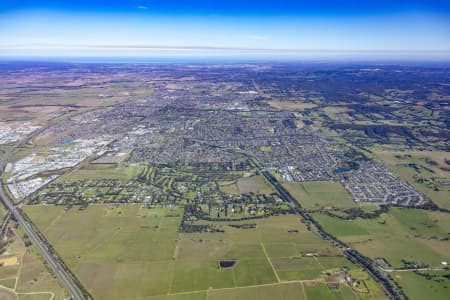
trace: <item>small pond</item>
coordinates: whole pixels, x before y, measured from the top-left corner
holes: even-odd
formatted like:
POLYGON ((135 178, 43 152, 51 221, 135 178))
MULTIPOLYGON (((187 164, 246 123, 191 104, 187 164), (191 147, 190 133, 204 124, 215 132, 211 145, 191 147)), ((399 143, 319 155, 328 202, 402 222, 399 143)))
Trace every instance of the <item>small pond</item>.
POLYGON ((230 268, 234 266, 237 262, 237 260, 219 260, 219 268, 230 268))

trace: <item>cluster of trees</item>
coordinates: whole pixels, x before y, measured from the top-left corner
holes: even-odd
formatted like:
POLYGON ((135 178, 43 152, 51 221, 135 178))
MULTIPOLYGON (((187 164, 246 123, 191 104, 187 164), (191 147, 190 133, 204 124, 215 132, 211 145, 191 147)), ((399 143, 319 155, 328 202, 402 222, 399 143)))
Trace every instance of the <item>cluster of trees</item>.
POLYGON ((197 217, 199 211, 195 205, 190 204, 186 204, 184 209, 184 213, 181 222, 179 231, 182 232, 189 233, 193 233, 198 232, 196 233, 207 232, 224 232, 224 230, 220 229, 208 224, 202 225, 197 224, 193 224, 191 223, 192 217, 197 217))
POLYGON ((374 211, 366 211, 358 207, 346 209, 342 211, 336 208, 335 210, 322 210, 312 211, 314 212, 318 212, 326 215, 332 217, 337 218, 343 220, 353 220, 357 218, 368 219, 374 219, 380 216, 381 214, 386 213, 389 211, 389 205, 380 205, 378 209, 374 211), (343 212, 345 213, 345 215, 341 214, 333 213, 336 211, 343 212))
POLYGON ((411 269, 424 268, 428 268, 429 266, 430 265, 418 263, 413 261, 410 261, 403 259, 401 261, 406 269, 411 269))

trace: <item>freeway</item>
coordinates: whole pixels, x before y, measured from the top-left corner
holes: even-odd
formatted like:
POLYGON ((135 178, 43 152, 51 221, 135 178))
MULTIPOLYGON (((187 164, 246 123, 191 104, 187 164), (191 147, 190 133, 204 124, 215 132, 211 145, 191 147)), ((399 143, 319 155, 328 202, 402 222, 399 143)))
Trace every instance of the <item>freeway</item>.
MULTIPOLYGON (((1 176, 3 173, 6 163, 12 154, 13 150, 12 148, 9 152, 5 153, 0 162, 0 200, 9 211, 11 214, 19 223, 24 229, 30 239, 37 248, 54 273, 60 281, 67 289, 74 300, 83 300, 87 299, 82 289, 66 269, 61 262, 57 259, 28 219, 24 217, 23 213, 14 203, 6 192, 1 176)), ((37 131, 17 143, 14 148, 17 148, 23 145, 35 135, 46 128, 43 128, 37 131)))

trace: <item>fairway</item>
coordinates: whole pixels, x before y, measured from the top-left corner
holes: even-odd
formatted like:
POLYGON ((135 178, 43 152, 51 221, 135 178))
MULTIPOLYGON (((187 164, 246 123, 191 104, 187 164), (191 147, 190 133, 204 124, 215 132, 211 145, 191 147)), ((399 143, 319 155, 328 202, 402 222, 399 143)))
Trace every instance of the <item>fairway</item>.
MULTIPOLYGON (((138 299, 154 296, 158 299, 179 299, 183 295, 189 299, 203 298, 203 292, 208 291, 208 299, 266 299, 262 295, 292 299, 303 294, 300 283, 304 280, 321 282, 327 279, 326 271, 341 270, 344 266, 353 271, 359 269, 341 255, 339 250, 306 228, 296 215, 281 215, 268 218, 251 220, 252 228, 241 228, 228 226, 248 224, 248 221, 214 223, 199 220, 198 224, 212 224, 224 233, 178 233, 182 213, 181 209, 149 209, 134 205, 109 206, 105 205, 90 205, 83 212, 75 208, 67 210, 59 206, 25 206, 24 210, 48 239, 85 286, 96 299, 138 299), (236 265, 228 268, 219 268, 218 260, 234 260, 236 265)), ((375 286, 372 292, 379 293, 379 287, 375 286)), ((312 296, 307 299, 317 299, 312 296)))
POLYGON ((283 183, 283 185, 300 204, 300 205, 306 209, 336 208, 350 208, 359 206, 354 202, 346 191, 339 182, 316 181, 314 182, 304 182, 300 183, 296 182, 291 182, 283 183))

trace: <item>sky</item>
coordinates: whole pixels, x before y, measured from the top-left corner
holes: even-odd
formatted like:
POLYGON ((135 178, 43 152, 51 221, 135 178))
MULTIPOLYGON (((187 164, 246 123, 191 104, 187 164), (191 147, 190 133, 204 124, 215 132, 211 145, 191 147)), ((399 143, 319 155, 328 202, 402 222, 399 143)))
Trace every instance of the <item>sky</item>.
POLYGON ((450 0, 412 0, 408 1, 382 0, 339 1, 319 0, 310 1, 298 0, 261 0, 257 1, 239 0, 218 1, 178 0, 124 0, 56 1, 0 0, 0 56, 186 56, 229 56, 306 57, 320 53, 330 56, 371 56, 391 56, 411 58, 450 58, 450 0))

